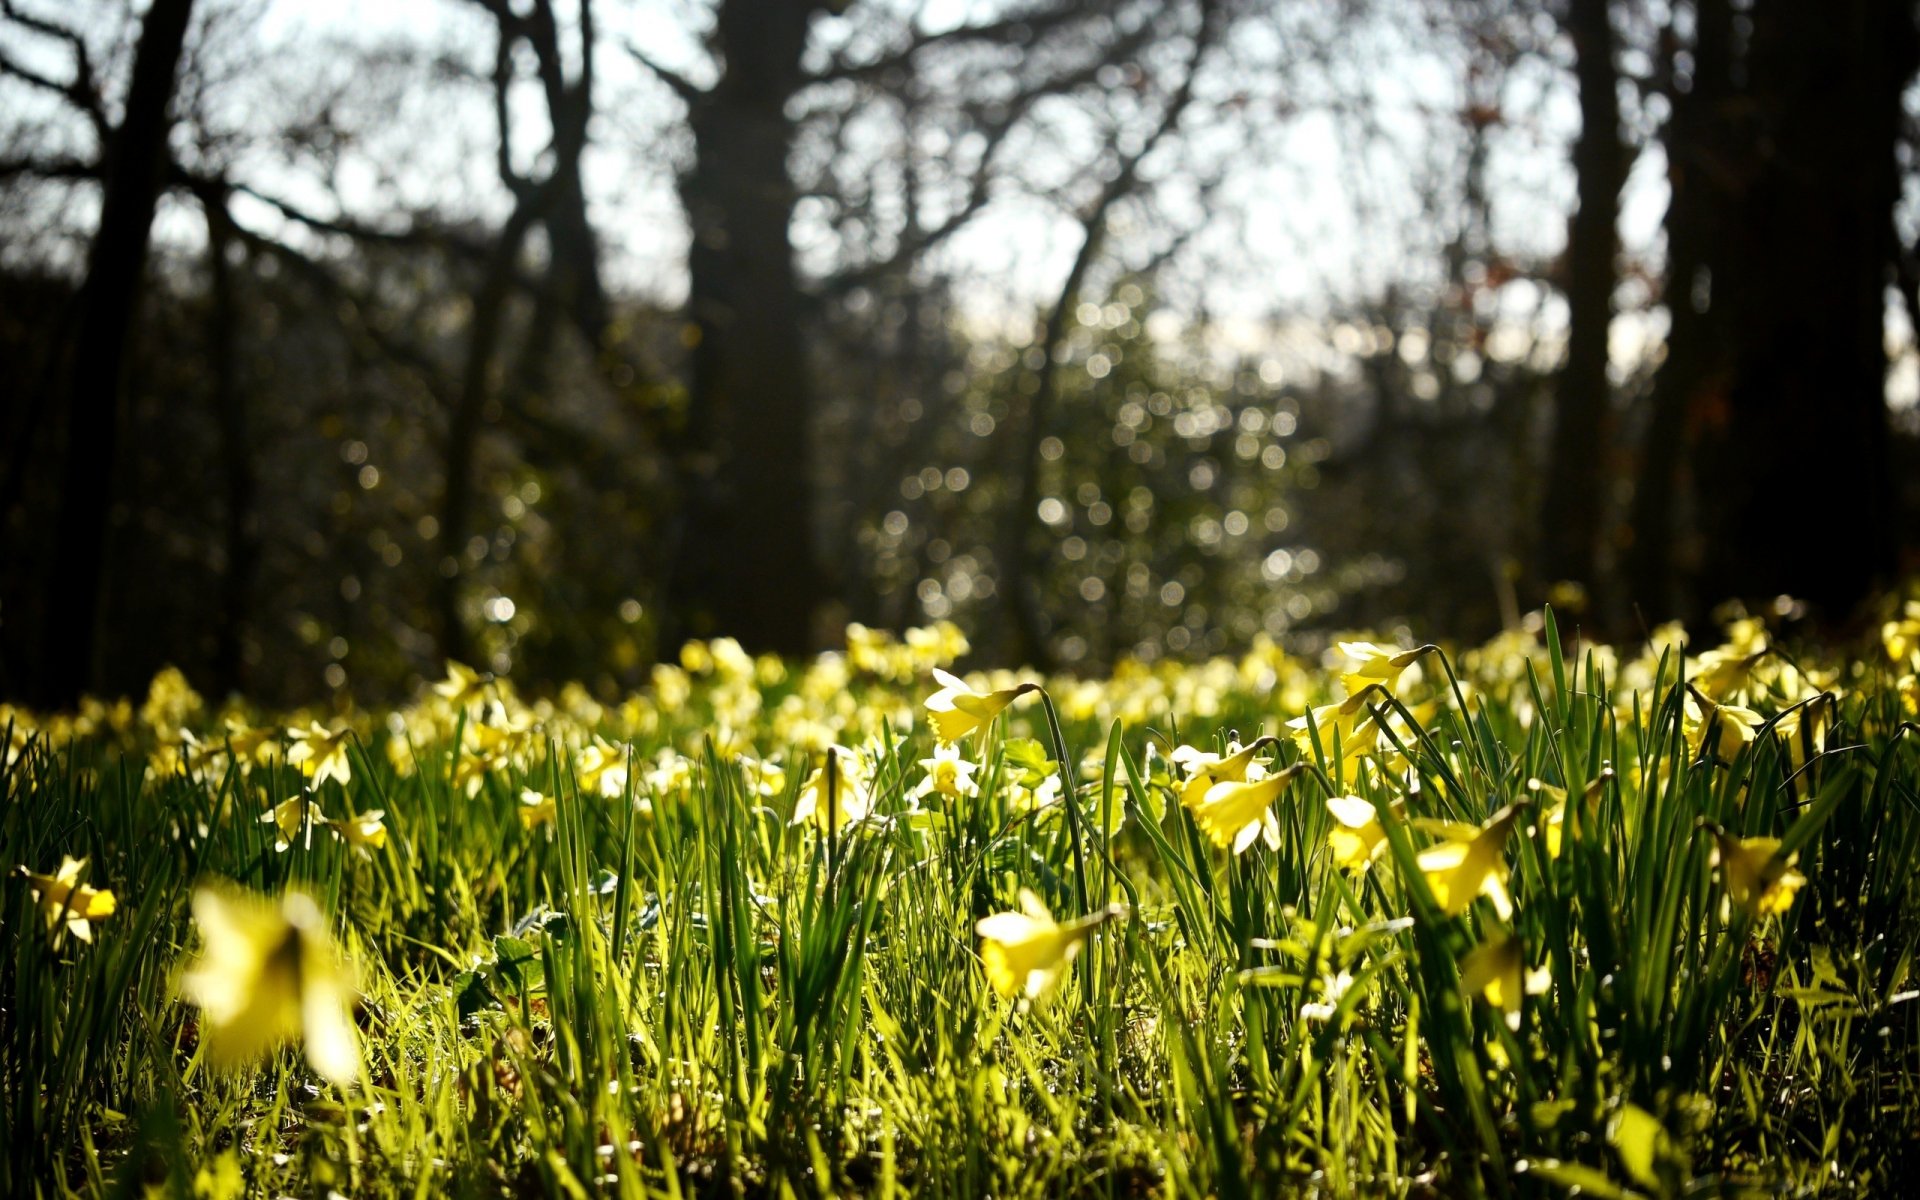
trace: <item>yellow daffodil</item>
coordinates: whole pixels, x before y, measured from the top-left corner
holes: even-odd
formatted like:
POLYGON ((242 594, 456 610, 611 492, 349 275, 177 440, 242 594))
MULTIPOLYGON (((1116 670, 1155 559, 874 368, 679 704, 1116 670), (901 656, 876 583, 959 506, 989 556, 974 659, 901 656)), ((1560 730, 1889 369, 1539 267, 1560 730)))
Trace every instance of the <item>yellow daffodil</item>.
POLYGON ((1837 698, 1830 692, 1821 692, 1779 716, 1774 725, 1774 734, 1785 741, 1792 770, 1797 771, 1806 763, 1810 749, 1817 754, 1822 748, 1837 707, 1837 698))
POLYGON ((1311 730, 1308 717, 1304 715, 1287 721, 1286 728, 1302 753, 1313 753, 1313 732, 1318 732, 1323 748, 1331 755, 1337 742, 1342 757, 1351 759, 1371 756, 1379 736, 1379 729, 1369 704, 1377 695, 1377 682, 1366 684, 1343 700, 1311 709, 1311 730))
POLYGON ((1279 849, 1281 831, 1270 807, 1306 765, 1296 763, 1262 779, 1251 781, 1227 781, 1213 784, 1191 809, 1195 822, 1216 846, 1229 847, 1234 855, 1242 854, 1259 837, 1263 837, 1271 849, 1279 849))
POLYGON ((304 848, 310 848, 312 831, 315 826, 325 826, 328 822, 316 801, 303 792, 276 805, 260 818, 261 822, 276 826, 275 850, 284 853, 297 841, 302 843, 304 848))
POLYGON ((866 819, 871 813, 872 803, 870 773, 863 758, 838 747, 828 747, 823 765, 813 771, 803 785, 790 824, 798 824, 812 819, 824 834, 831 829, 843 830, 866 819))
POLYGON ((1689 687, 1684 709, 1684 731, 1695 754, 1703 753, 1711 736, 1713 756, 1730 762, 1747 745, 1753 741, 1757 730, 1766 720, 1758 713, 1737 705, 1717 703, 1694 688, 1689 687))
POLYGON ((1507 1027, 1517 1031, 1520 1024, 1522 995, 1543 995, 1550 986, 1550 973, 1544 968, 1529 970, 1525 967, 1524 950, 1519 937, 1500 933, 1463 956, 1459 963, 1462 986, 1470 992, 1479 994, 1487 1003, 1502 1011, 1507 1027))
POLYGON ((287 755, 288 763, 299 767, 315 788, 331 777, 344 786, 350 781, 351 770, 347 747, 350 729, 330 731, 317 722, 309 722, 307 729, 289 728, 288 733, 291 743, 287 755))
POLYGON ((373 809, 342 819, 328 822, 328 826, 341 838, 350 845, 363 851, 379 850, 385 846, 388 832, 384 824, 384 810, 373 809))
POLYGON ((1464 914, 1477 896, 1486 896, 1503 919, 1511 918, 1512 904, 1507 890, 1504 847, 1518 817, 1527 804, 1523 801, 1504 807, 1479 828, 1470 827, 1418 853, 1417 862, 1440 909, 1447 917, 1464 914))
POLYGON ((1328 844, 1337 865, 1348 870, 1358 872, 1367 870, 1385 847, 1385 835, 1376 806, 1356 795, 1330 796, 1325 803, 1334 821, 1327 835, 1328 844))
POLYGON ((938 795, 950 800, 979 795, 979 785, 972 777, 978 766, 963 757, 957 744, 936 745, 932 757, 919 762, 926 775, 911 795, 916 798, 938 795))
POLYGON ((35 894, 36 905, 52 931, 64 921, 67 930, 82 941, 92 941, 91 922, 112 915, 116 909, 116 898, 110 890, 96 888, 80 881, 88 860, 64 856, 58 868, 52 876, 33 873, 23 866, 17 871, 35 894))
POLYGON ((432 690, 456 710, 464 711, 472 704, 483 699, 491 680, 464 664, 450 659, 447 664, 448 674, 445 680, 435 683, 432 690))
POLYGON ((1003 998, 1022 997, 1029 1002, 1041 1000, 1058 985, 1089 933, 1114 915, 1113 910, 1101 911, 1060 925, 1037 895, 1024 887, 1019 893, 1020 911, 1001 912, 980 919, 975 930, 982 940, 980 954, 990 983, 1003 998))
POLYGON ((1390 692, 1394 691, 1404 671, 1435 650, 1437 646, 1429 645, 1406 651, 1365 642, 1345 641, 1337 643, 1339 651, 1357 665, 1341 675, 1342 682, 1350 696, 1356 696, 1376 682, 1390 692))
POLYGON ((765 800, 784 794, 787 786, 787 777, 784 767, 775 761, 759 759, 743 754, 738 760, 751 793, 765 800))
POLYGON ((1040 690, 1037 684, 1024 683, 1012 688, 985 693, 976 692, 964 681, 944 670, 936 668, 932 673, 942 687, 925 701, 924 705, 939 741, 952 743, 984 729, 1019 696, 1040 690))
POLYGON ((558 811, 556 798, 532 789, 523 789, 520 795, 517 812, 523 827, 529 830, 557 821, 558 811))
POLYGON ((355 991, 352 974, 332 944, 324 914, 310 897, 294 890, 275 900, 218 887, 197 888, 190 905, 203 941, 202 953, 181 979, 181 998, 201 1010, 201 1029, 209 1060, 224 1070, 262 1059, 283 1043, 302 1040, 309 1065, 321 1076, 343 1086, 358 1076, 359 1052, 351 1012, 355 991))
POLYGON ((1167 756, 1169 761, 1182 768, 1187 777, 1180 794, 1180 802, 1189 809, 1197 807, 1211 787, 1217 783, 1246 781, 1257 753, 1275 742, 1272 737, 1262 737, 1243 748, 1236 743, 1230 743, 1228 755, 1224 756, 1185 745, 1177 747, 1167 756))
POLYGON ((1721 871, 1723 883, 1732 902, 1758 917, 1785 913, 1790 909, 1798 890, 1806 884, 1806 877, 1796 870, 1797 852, 1781 855, 1781 840, 1770 837, 1740 838, 1718 827, 1711 827, 1716 841, 1712 861, 1721 871))
POLYGON ((1899 618, 1885 623, 1881 630, 1884 647, 1891 661, 1902 665, 1920 663, 1920 601, 1907 601, 1899 618))
MULTIPOLYGON (((1568 797, 1565 789, 1534 778, 1528 781, 1528 790, 1539 800, 1546 801, 1542 822, 1549 857, 1558 859, 1564 844, 1568 797)), ((1605 787, 1615 777, 1612 768, 1608 765, 1583 791, 1583 802, 1588 813, 1594 811, 1605 787)))

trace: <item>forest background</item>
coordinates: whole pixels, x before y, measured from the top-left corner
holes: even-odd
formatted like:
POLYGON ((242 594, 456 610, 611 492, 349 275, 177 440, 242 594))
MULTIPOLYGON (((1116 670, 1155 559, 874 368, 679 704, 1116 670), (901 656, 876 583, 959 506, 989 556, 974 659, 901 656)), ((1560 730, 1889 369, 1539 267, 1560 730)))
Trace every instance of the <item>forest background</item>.
POLYGON ((1551 598, 1566 624, 1615 639, 1737 599, 1845 628, 1920 549, 1916 28, 1914 5, 1873 0, 981 0, 432 0, 321 6, 262 0, 0 0, 0 693, 63 706, 83 691, 131 692, 170 662, 202 687, 274 703, 403 696, 450 657, 522 679, 627 689, 686 637, 733 634, 753 649, 797 653, 838 643, 841 627, 959 622, 982 661, 1101 670, 1121 658, 1188 657, 1401 622, 1471 641, 1551 598))

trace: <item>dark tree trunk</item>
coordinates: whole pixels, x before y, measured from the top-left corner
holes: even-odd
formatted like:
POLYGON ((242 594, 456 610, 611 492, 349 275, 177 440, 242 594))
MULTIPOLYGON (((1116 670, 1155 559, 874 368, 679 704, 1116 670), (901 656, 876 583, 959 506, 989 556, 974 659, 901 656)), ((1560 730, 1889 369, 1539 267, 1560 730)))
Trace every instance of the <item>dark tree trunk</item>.
POLYGON ((247 404, 241 382, 236 343, 238 315, 229 252, 236 243, 224 194, 216 192, 205 197, 211 294, 207 338, 225 490, 223 538, 225 567, 221 582, 220 625, 216 633, 214 676, 216 687, 230 693, 243 690, 245 683, 245 646, 252 583, 259 556, 259 539, 255 509, 257 491, 248 424, 247 404))
POLYGON ((1820 5, 1767 0, 1754 8, 1747 63, 1755 165, 1736 207, 1712 218, 1730 224, 1732 251, 1713 265, 1712 304, 1726 307, 1730 369, 1724 404, 1697 413, 1696 483, 1702 523, 1704 584, 1718 594, 1756 598, 1788 593, 1817 602, 1836 617, 1856 606, 1891 571, 1889 454, 1883 323, 1892 262, 1888 221, 1898 190, 1894 152, 1902 92, 1916 65, 1912 8, 1879 0, 1842 0, 1820 5))
POLYGON ((803 313, 788 230, 796 197, 787 168, 793 128, 784 107, 802 82, 801 61, 814 5, 806 0, 726 0, 718 14, 716 39, 725 74, 691 104, 696 161, 679 185, 691 226, 689 315, 697 333, 691 364, 691 391, 681 472, 685 490, 669 595, 667 640, 725 633, 757 649, 797 655, 812 648, 814 614, 827 596, 813 544, 811 384, 801 325, 803 313))
POLYGON ((1709 305, 1717 226, 1714 214, 1732 205, 1739 152, 1729 143, 1732 35, 1729 0, 1701 0, 1696 9, 1691 79, 1685 91, 1676 87, 1671 59, 1665 69, 1672 115, 1663 134, 1671 199, 1665 221, 1668 260, 1663 299, 1670 319, 1666 355, 1653 381, 1647 420, 1641 442, 1630 514, 1631 539, 1626 558, 1626 582, 1631 603, 1645 623, 1652 624, 1683 612, 1675 577, 1675 547, 1690 413, 1713 408, 1712 394, 1723 385, 1719 329, 1709 305))
POLYGON ((58 706, 70 706, 95 677, 108 525, 121 420, 121 394, 131 327, 139 300, 153 216, 168 156, 167 144, 175 79, 193 6, 191 0, 154 0, 144 17, 122 119, 109 149, 100 220, 90 251, 74 358, 67 424, 67 445, 44 642, 43 701, 58 706))
POLYGON ((1566 256, 1569 335, 1567 358, 1556 391, 1548 480, 1541 515, 1541 565, 1546 581, 1572 580, 1592 591, 1599 576, 1596 566, 1608 479, 1606 471, 1610 400, 1608 337, 1615 286, 1619 195, 1625 179, 1626 157, 1621 138, 1613 33, 1608 0, 1570 0, 1568 23, 1575 49, 1582 127, 1572 155, 1578 182, 1578 206, 1571 222, 1566 256))

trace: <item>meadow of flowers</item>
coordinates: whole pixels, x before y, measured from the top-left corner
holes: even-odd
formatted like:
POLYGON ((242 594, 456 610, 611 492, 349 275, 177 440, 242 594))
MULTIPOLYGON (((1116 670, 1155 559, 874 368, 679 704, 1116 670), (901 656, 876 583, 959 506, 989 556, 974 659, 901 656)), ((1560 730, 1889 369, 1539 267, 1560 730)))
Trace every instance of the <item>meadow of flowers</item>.
POLYGON ((0 1195, 247 1195, 1570 1195, 1895 1193, 1920 1141, 1916 867, 1920 862, 1920 603, 1893 610, 1870 647, 1778 643, 1761 616, 1733 620, 1710 646, 1663 627, 1644 646, 1587 646, 1544 615, 1478 648, 1359 636, 1306 658, 1263 643, 1239 660, 1121 665, 1105 679, 951 672, 968 647, 950 625, 891 636, 853 627, 845 649, 802 664, 752 657, 728 640, 692 644, 642 692, 611 703, 572 686, 541 700, 459 666, 405 708, 272 714, 199 696, 171 670, 143 697, 55 715, 0 708, 0 861, 14 868, 0 910, 0 1195))

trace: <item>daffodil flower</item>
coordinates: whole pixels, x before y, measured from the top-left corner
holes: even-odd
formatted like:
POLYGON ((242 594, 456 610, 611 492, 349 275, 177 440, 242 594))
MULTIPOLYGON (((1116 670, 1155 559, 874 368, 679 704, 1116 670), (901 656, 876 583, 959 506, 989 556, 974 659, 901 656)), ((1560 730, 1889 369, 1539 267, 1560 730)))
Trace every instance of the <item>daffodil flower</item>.
POLYGON ((931 673, 944 686, 925 701, 924 705, 939 741, 952 743, 984 729, 1019 696, 1040 690, 1036 683, 1024 683, 1012 688, 985 693, 976 692, 964 681, 942 669, 937 668, 931 673))
POLYGON ((1709 826, 1716 840, 1711 862, 1720 868, 1724 887, 1733 902, 1757 917, 1786 913, 1790 909, 1798 890, 1806 884, 1806 877, 1795 869, 1797 852, 1781 855, 1781 839, 1770 837, 1739 838, 1718 826, 1709 826))
POLYGON ((1747 745, 1753 741, 1758 727, 1765 723, 1765 718, 1758 713, 1740 706, 1716 703, 1690 685, 1684 708, 1684 731, 1695 754, 1705 751, 1709 735, 1713 738, 1712 749, 1715 757, 1730 762, 1747 745))
POLYGON ((218 887, 197 888, 190 904, 203 941, 203 951, 180 981, 181 998, 201 1010, 201 1027, 209 1061, 226 1070, 260 1060, 284 1043, 301 1040, 309 1063, 320 1076, 343 1086, 357 1077, 359 1066, 357 1035, 350 1016, 355 990, 351 972, 331 942, 324 913, 310 897, 294 890, 275 900, 218 887))
POLYGON ((1362 872, 1368 869, 1385 847, 1385 835, 1376 806, 1356 795, 1330 796, 1325 802, 1334 822, 1327 835, 1328 844, 1336 864, 1349 871, 1362 872))
POLYGON ((1438 648, 1430 644, 1406 652, 1365 642, 1344 641, 1337 644, 1339 651, 1356 664, 1352 670, 1342 674, 1342 682, 1350 696, 1356 696, 1375 683, 1392 693, 1404 671, 1438 648))
POLYGON ((1470 992, 1479 994, 1487 1003, 1500 1010, 1509 1029, 1517 1031, 1520 1027, 1522 995, 1542 995, 1550 988, 1550 973, 1544 968, 1528 970, 1525 965, 1523 945, 1518 937, 1501 933, 1463 956, 1459 963, 1462 986, 1470 992))
POLYGON ((65 856, 53 875, 34 874, 22 865, 17 871, 35 894, 36 903, 50 930, 57 929, 63 920, 67 930, 82 941, 90 942, 92 938, 91 922, 112 915, 117 907, 116 898, 110 890, 96 888, 80 882, 88 860, 65 856))
POLYGON ((1902 665, 1920 663, 1920 601, 1907 601, 1899 619, 1886 622, 1881 630, 1884 647, 1891 661, 1902 665))
POLYGON ((937 794, 950 800, 979 795, 979 785, 972 777, 978 765, 962 757, 958 744, 945 744, 935 746, 933 757, 918 761, 926 775, 911 794, 915 799, 937 794))
POLYGON ((1024 887, 1019 893, 1020 910, 997 913, 978 920, 975 930, 982 940, 980 954, 990 983, 1003 998, 1022 997, 1030 1003, 1047 996, 1063 977, 1090 932, 1115 915, 1115 910, 1103 910, 1064 924, 1058 923, 1037 895, 1024 887))
POLYGON ((312 829, 316 826, 326 826, 328 822, 318 803, 309 795, 300 793, 276 805, 260 818, 261 823, 274 825, 276 829, 275 851, 285 853, 297 841, 302 842, 304 848, 311 848, 312 829))
MULTIPOLYGON (((1565 789, 1534 778, 1527 783, 1529 792, 1546 800, 1547 804, 1542 822, 1549 857, 1557 859, 1561 853, 1564 843, 1568 796, 1565 789)), ((1615 776, 1609 765, 1583 790, 1583 802, 1588 813, 1593 811, 1605 787, 1615 776)))
POLYGON ((1449 917, 1464 914, 1477 896, 1486 896, 1503 920, 1511 918, 1512 904, 1506 887, 1504 853, 1505 843, 1527 802, 1523 801, 1504 807, 1480 827, 1470 827, 1418 853, 1417 863, 1440 910, 1449 917))
POLYGON ((517 813, 523 827, 529 830, 557 821, 558 811, 556 799, 533 789, 523 789, 520 795, 517 813))
POLYGON ((1168 760, 1183 769, 1187 776, 1180 795, 1181 804, 1191 809, 1197 807, 1212 786, 1222 782, 1240 782, 1248 780, 1250 768, 1255 768, 1254 760, 1257 753, 1276 742, 1272 737, 1261 737, 1243 748, 1236 743, 1230 743, 1228 755, 1224 756, 1185 745, 1177 747, 1168 755, 1168 760))
POLYGON ((1213 784, 1191 811, 1197 825, 1218 847, 1230 847, 1233 854, 1241 854, 1262 836, 1270 848, 1277 850, 1281 842, 1280 829, 1270 806, 1306 766, 1298 762, 1260 780, 1248 782, 1227 781, 1213 784))
POLYGON ((464 664, 450 659, 447 664, 448 674, 446 679, 432 685, 432 690, 456 710, 463 711, 473 703, 482 699, 490 683, 490 679, 464 664))
POLYGON ((385 846, 388 832, 384 824, 384 810, 374 809, 327 823, 334 833, 350 845, 364 852, 381 849, 385 846))
POLYGON ((867 819, 871 814, 873 800, 868 768, 861 757, 838 747, 829 746, 826 751, 823 765, 812 772, 801 788, 790 823, 798 825, 811 819, 825 834, 831 829, 843 829, 867 819))
POLYGON ((289 728, 288 733, 291 743, 287 755, 288 763, 299 767, 315 788, 331 777, 344 786, 350 781, 351 770, 347 747, 350 729, 330 731, 317 722, 309 722, 307 729, 289 728))
POLYGON ((1288 720, 1286 728, 1303 754, 1313 751, 1313 733, 1317 731, 1330 752, 1332 743, 1339 743, 1341 757, 1352 759, 1370 756, 1380 735, 1373 711, 1367 704, 1379 683, 1375 681, 1366 683, 1343 700, 1311 709, 1311 729, 1306 715, 1288 720))

